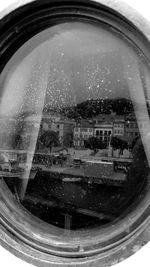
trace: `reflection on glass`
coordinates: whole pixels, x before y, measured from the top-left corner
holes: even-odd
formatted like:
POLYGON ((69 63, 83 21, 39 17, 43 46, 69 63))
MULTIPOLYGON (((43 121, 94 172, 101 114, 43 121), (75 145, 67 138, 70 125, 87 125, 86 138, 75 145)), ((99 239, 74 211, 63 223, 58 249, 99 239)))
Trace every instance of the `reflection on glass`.
POLYGON ((22 46, 7 64, 0 78, 1 89, 0 116, 0 173, 10 189, 20 203, 33 215, 48 223, 67 230, 74 230, 91 228, 107 224, 118 219, 135 200, 147 181, 150 160, 148 147, 150 130, 149 115, 150 110, 149 103, 149 67, 142 53, 120 34, 108 27, 92 25, 85 23, 73 22, 58 25, 44 31, 35 36, 22 46))

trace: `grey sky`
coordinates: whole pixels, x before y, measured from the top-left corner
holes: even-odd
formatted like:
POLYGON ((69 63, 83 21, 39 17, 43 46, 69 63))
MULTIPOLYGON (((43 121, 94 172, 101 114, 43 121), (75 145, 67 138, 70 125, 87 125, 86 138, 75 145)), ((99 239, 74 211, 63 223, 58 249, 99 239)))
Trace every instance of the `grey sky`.
MULTIPOLYGON (((73 105, 91 98, 105 98, 124 97, 129 98, 128 84, 127 80, 131 78, 130 67, 127 59, 124 64, 124 58, 128 58, 131 65, 133 58, 138 61, 137 56, 132 46, 118 34, 111 29, 97 26, 85 23, 73 22, 75 23, 66 23, 55 26, 37 35, 30 40, 15 54, 7 65, 0 78, 1 88, 3 88, 1 96, 2 101, 1 106, 6 112, 6 102, 9 103, 8 114, 12 109, 13 113, 29 109, 37 110, 41 103, 41 99, 45 96, 45 104, 49 104, 52 108, 67 105, 73 105)), ((135 74, 137 70, 135 68, 135 74)))

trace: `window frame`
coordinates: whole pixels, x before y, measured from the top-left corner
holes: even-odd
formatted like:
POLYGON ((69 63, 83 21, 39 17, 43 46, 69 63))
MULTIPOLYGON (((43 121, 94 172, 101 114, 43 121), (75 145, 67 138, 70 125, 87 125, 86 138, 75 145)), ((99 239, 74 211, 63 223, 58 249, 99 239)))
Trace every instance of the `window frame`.
MULTIPOLYGON (((1 179, 0 195, 1 199, 0 206, 0 243, 16 255, 28 261, 40 266, 51 266, 63 264, 71 264, 71 266, 91 266, 91 261, 94 267, 102 264, 102 266, 111 263, 115 260, 120 261, 122 257, 122 251, 125 247, 124 255, 131 255, 130 249, 136 244, 141 244, 149 240, 145 237, 145 233, 149 233, 149 224, 150 219, 148 215, 150 207, 150 188, 147 188, 147 193, 144 199, 145 204, 139 212, 138 205, 132 209, 125 217, 119 220, 116 224, 101 231, 101 243, 99 239, 98 231, 94 231, 81 233, 81 238, 75 241, 72 236, 65 238, 61 231, 55 235, 55 230, 52 226, 53 236, 50 232, 48 239, 44 229, 38 229, 38 233, 34 230, 37 225, 38 219, 32 217, 32 221, 25 210, 20 211, 20 206, 10 193, 1 179)), ((106 0, 94 1, 79 0, 70 2, 69 0, 64 1, 54 0, 56 1, 38 0, 34 1, 28 0, 21 6, 12 10, 4 14, 0 26, 0 31, 1 37, 0 44, 1 72, 11 57, 19 48, 22 44, 34 35, 45 28, 70 19, 73 20, 73 18, 88 21, 109 23, 121 31, 126 32, 127 36, 141 47, 150 60, 150 52, 148 48, 150 32, 150 27, 147 27, 147 23, 137 15, 133 16, 133 11, 129 9, 124 9, 124 5, 118 3, 117 5, 111 1, 106 0), (28 20, 30 17, 30 27, 28 28, 29 24, 28 20), (45 21, 45 24, 40 22, 45 21)))

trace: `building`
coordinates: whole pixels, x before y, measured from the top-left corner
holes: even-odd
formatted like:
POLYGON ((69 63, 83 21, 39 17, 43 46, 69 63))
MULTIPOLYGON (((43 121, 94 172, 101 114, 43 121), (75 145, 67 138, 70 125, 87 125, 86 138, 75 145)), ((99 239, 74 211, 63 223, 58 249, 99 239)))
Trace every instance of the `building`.
POLYGON ((75 125, 75 121, 67 118, 63 116, 62 115, 57 113, 52 113, 54 114, 47 114, 43 115, 42 122, 42 129, 46 131, 50 130, 56 132, 58 135, 60 144, 63 144, 66 137, 67 138, 70 134, 70 136, 73 135, 73 130, 75 125))
POLYGON ((124 116, 116 116, 115 120, 114 118, 113 127, 113 136, 119 137, 124 136, 125 132, 125 121, 124 116))
POLYGON ((110 139, 113 133, 113 125, 114 115, 99 115, 98 117, 94 119, 95 123, 94 128, 94 136, 97 137, 108 146, 110 141, 110 139))
POLYGON ((2 116, 0 116, 0 126, 1 124, 0 131, 0 146, 1 150, 3 148, 5 149, 11 147, 12 140, 12 136, 16 133, 16 129, 18 128, 19 122, 20 121, 18 121, 14 118, 2 116))
POLYGON ((73 146, 73 138, 74 128, 76 124, 75 121, 67 118, 64 118, 63 121, 64 125, 63 130, 63 143, 65 146, 68 142, 68 146, 70 141, 70 145, 72 144, 73 146))
POLYGON ((74 128, 73 135, 74 142, 74 146, 79 147, 83 147, 85 145, 85 141, 87 140, 94 135, 94 126, 93 122, 90 122, 86 120, 82 120, 79 124, 78 122, 74 128))
POLYGON ((57 133, 59 138, 59 142, 62 143, 63 139, 63 131, 64 125, 62 120, 61 119, 61 115, 57 113, 51 112, 46 114, 43 114, 42 118, 41 125, 42 130, 47 131, 53 131, 57 133))
POLYGON ((93 136, 98 138, 107 146, 109 146, 110 140, 112 136, 115 136, 119 138, 127 140, 127 138, 131 139, 131 136, 136 136, 137 128, 135 131, 134 129, 134 134, 132 133, 134 128, 128 128, 127 126, 127 130, 126 132, 126 127, 127 123, 124 116, 120 116, 113 113, 114 114, 103 115, 101 114, 94 118, 91 122, 87 120, 83 120, 74 127, 74 145, 80 147, 84 146, 85 142, 88 138, 93 136))
POLYGON ((136 119, 134 115, 130 116, 127 116, 125 122, 125 135, 128 140, 129 143, 133 143, 132 142, 137 136, 139 136, 139 129, 136 119))
POLYGON ((146 135, 150 133, 150 119, 148 114, 144 114, 144 112, 142 113, 137 113, 138 126, 139 130, 139 134, 143 134, 146 135))

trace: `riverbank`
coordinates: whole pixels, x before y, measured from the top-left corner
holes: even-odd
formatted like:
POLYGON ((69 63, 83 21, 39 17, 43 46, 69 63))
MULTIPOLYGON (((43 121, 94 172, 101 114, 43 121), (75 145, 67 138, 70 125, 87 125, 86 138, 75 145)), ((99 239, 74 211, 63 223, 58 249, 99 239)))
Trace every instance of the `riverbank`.
MULTIPOLYGON (((38 165, 46 175, 48 172, 50 180, 52 177, 54 178, 62 181, 63 179, 64 178, 77 178, 77 182, 79 177, 80 179, 81 177, 80 181, 83 183, 89 183, 104 184, 116 186, 125 186, 123 185, 127 182, 126 175, 126 174, 122 172, 116 172, 114 171, 113 175, 109 176, 103 175, 103 174, 98 177, 93 175, 93 176, 86 174, 85 176, 85 168, 82 166, 77 168, 73 167, 69 167, 65 166, 63 167, 56 165, 58 166, 53 166, 49 168, 43 165, 38 165)), ((75 179, 74 180, 75 183, 75 179)))

